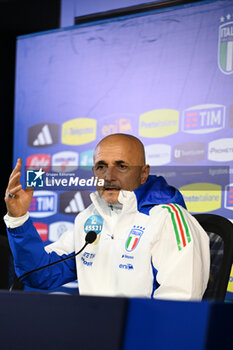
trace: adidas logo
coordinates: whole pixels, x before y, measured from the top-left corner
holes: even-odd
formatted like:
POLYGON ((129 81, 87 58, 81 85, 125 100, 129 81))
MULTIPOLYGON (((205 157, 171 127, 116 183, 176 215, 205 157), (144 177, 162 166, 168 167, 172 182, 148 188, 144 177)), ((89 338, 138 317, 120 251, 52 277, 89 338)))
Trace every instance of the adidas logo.
POLYGON ((75 215, 80 212, 84 210, 91 202, 90 197, 90 193, 85 191, 79 192, 81 191, 73 192, 75 191, 71 191, 63 193, 60 196, 60 205, 59 203, 60 209, 59 207, 60 212, 66 214, 75 215))
POLYGON ((84 204, 82 199, 81 194, 80 192, 77 192, 74 197, 70 202, 68 206, 65 209, 65 213, 76 213, 81 211, 85 209, 84 204))
POLYGON ((59 134, 59 125, 54 123, 49 123, 43 124, 45 123, 40 123, 29 128, 28 137, 28 144, 33 147, 43 147, 52 145, 58 142, 59 134))
POLYGON ((38 135, 36 139, 34 140, 33 144, 34 146, 47 145, 54 143, 52 141, 52 138, 49 130, 48 125, 45 125, 42 129, 42 130, 38 135))

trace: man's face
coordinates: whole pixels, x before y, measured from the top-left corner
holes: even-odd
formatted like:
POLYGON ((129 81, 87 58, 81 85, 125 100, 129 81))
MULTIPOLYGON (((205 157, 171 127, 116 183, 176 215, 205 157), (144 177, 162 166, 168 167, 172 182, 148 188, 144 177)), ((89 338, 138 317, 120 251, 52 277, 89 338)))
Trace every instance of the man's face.
POLYGON ((137 147, 132 144, 132 142, 124 138, 117 141, 114 137, 113 140, 109 140, 99 144, 94 153, 94 168, 93 166, 94 175, 100 179, 104 179, 104 186, 98 187, 97 188, 99 195, 109 203, 117 203, 120 189, 132 191, 136 189, 146 181, 148 174, 148 167, 141 162, 140 154, 137 153, 137 147))

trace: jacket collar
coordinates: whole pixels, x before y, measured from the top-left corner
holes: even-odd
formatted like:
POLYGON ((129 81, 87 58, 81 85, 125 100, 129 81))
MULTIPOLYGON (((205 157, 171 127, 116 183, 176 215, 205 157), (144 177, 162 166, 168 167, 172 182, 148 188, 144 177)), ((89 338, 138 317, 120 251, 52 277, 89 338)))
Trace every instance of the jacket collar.
POLYGON ((144 184, 134 191, 137 199, 138 211, 143 213, 148 214, 151 208, 156 205, 168 203, 176 203, 186 208, 184 200, 181 194, 175 187, 168 185, 165 179, 162 176, 150 175, 149 176, 145 184, 144 184))
MULTIPOLYGON (((137 201, 134 192, 129 191, 121 190, 119 194, 118 200, 120 204, 116 206, 116 210, 117 208, 118 212, 122 204, 122 207, 121 212, 124 213, 129 213, 136 212, 137 210, 137 201)), ((109 204, 102 198, 99 196, 98 192, 95 192, 90 195, 91 200, 95 207, 102 216, 110 216, 111 214, 111 208, 109 204)), ((114 209, 114 204, 113 206, 113 211, 114 209)))
MULTIPOLYGON (((186 208, 183 198, 181 194, 176 188, 171 186, 167 184, 166 180, 161 176, 149 175, 149 176, 145 184, 144 184, 134 191, 128 191, 122 190, 120 191, 118 200, 122 205, 122 213, 129 213, 137 211, 149 215, 149 211, 156 205, 170 203, 176 203, 186 208)), ((99 196, 98 192, 96 192, 91 194, 91 199, 94 205, 100 214, 106 216, 111 216, 111 210, 108 203, 99 196)))

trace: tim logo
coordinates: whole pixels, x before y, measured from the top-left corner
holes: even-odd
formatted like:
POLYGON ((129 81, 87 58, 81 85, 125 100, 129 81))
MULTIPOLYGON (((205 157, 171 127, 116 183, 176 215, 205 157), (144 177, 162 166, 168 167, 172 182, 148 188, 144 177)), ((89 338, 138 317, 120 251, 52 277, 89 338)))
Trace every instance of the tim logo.
POLYGON ((210 104, 208 105, 201 105, 195 106, 185 110, 183 113, 182 130, 183 132, 195 134, 203 134, 217 131, 225 127, 225 106, 221 105, 210 104))
POLYGON ((220 19, 221 24, 222 23, 219 27, 218 49, 218 65, 221 72, 228 75, 233 73, 233 21, 230 21, 232 16, 229 13, 226 17, 222 16, 220 19))
POLYGON ((38 218, 47 217, 55 214, 57 210, 57 194, 53 192, 49 191, 35 191, 32 200, 31 204, 29 208, 30 216, 38 218))
POLYGON ((129 252, 133 251, 137 246, 145 229, 146 228, 134 225, 130 232, 126 242, 126 250, 129 252))
POLYGON ((228 185, 225 188, 225 205, 224 205, 226 209, 228 209, 233 210, 233 183, 228 185))
POLYGON ((26 186, 29 187, 43 187, 43 175, 45 172, 41 169, 39 170, 27 170, 26 175, 26 186))

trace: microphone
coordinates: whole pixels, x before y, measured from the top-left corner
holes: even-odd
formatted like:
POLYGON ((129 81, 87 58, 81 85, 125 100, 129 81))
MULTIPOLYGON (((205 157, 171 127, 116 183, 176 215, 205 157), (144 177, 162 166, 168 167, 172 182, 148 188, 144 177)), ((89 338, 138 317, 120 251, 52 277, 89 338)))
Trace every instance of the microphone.
MULTIPOLYGON (((97 236, 96 232, 94 231, 89 231, 86 236, 85 238, 85 242, 88 243, 85 245, 90 244, 91 244, 96 240, 97 236)), ((76 254, 78 254, 77 252, 76 254)))
POLYGON ((10 292, 13 290, 14 286, 18 281, 19 283, 21 279, 33 273, 41 270, 67 260, 72 258, 76 256, 82 252, 88 244, 92 244, 96 239, 97 235, 95 231, 89 231, 86 235, 85 239, 85 243, 83 247, 76 253, 68 257, 64 258, 61 259, 57 261, 40 267, 27 272, 18 277, 16 277, 12 285, 9 290, 10 292))

